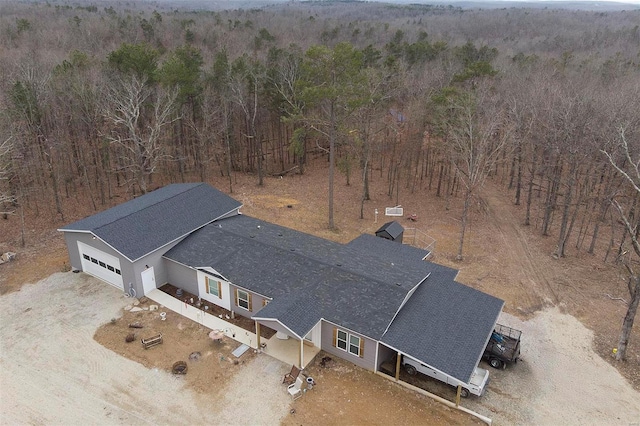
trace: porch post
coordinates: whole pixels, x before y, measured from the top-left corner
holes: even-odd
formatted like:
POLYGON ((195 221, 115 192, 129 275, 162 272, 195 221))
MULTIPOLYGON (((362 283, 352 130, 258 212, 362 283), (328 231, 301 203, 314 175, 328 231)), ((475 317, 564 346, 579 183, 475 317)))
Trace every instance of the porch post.
POLYGON ((260 347, 260 324, 256 319, 255 323, 256 327, 257 345, 258 350, 260 347))
POLYGON ((460 385, 459 384, 457 388, 456 401, 456 407, 458 407, 460 403, 461 393, 462 386, 460 385))
POLYGON ((300 342, 300 350, 298 355, 299 355, 299 364, 300 369, 302 369, 304 368, 303 363, 303 359, 304 359, 303 355, 303 351, 304 343, 303 344, 304 339, 301 339, 300 342))
POLYGON ((398 381, 399 379, 400 370, 401 362, 401 354, 399 351, 397 354, 396 368, 395 371, 395 380, 398 381))

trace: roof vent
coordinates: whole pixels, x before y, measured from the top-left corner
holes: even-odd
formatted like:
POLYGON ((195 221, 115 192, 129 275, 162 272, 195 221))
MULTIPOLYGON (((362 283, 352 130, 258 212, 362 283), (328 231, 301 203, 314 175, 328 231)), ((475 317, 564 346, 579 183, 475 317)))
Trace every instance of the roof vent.
POLYGON ((401 286, 401 283, 397 282, 396 283, 395 282, 396 286, 401 286))
POLYGON ((290 248, 290 251, 295 251, 295 248, 290 248))
POLYGON ((250 237, 251 238, 255 238, 255 235, 251 234, 250 237))
POLYGON ((339 267, 340 267, 343 265, 340 263, 335 264, 339 267))
POLYGON ((283 236, 283 234, 282 233, 278 233, 278 236, 283 236))

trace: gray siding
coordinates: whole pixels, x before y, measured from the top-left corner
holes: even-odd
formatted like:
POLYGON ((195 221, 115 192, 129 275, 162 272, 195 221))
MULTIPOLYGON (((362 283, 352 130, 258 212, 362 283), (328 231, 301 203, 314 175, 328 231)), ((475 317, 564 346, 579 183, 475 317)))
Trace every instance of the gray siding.
MULTIPOLYGON (((125 291, 129 290, 129 283, 134 283, 135 279, 134 272, 130 261, 99 239, 93 239, 94 235, 90 233, 70 232, 64 232, 65 240, 67 245, 71 267, 78 270, 83 270, 78 249, 78 241, 102 251, 119 259, 123 282, 125 291)), ((136 288, 137 294, 142 294, 142 287, 140 284, 140 289, 136 288)))
POLYGON ((352 333, 350 330, 339 327, 336 328, 346 331, 351 334, 358 336, 362 339, 364 339, 363 357, 356 356, 348 352, 333 346, 333 330, 337 327, 330 323, 323 321, 321 334, 322 336, 321 349, 326 352, 351 362, 360 367, 370 370, 375 370, 376 341, 367 338, 357 333, 352 333))
MULTIPOLYGON (((82 270, 82 266, 78 249, 77 242, 79 241, 120 259, 120 261, 124 290, 127 291, 132 286, 135 290, 137 295, 141 296, 143 292, 141 273, 145 270, 147 265, 154 268, 154 272, 157 286, 169 282, 167 265, 167 261, 162 258, 163 254, 181 241, 176 241, 149 254, 141 258, 133 264, 125 257, 97 238, 93 239, 93 234, 89 233, 72 232, 66 231, 64 235, 68 250, 71 267, 78 270, 82 270)), ((194 275, 193 282, 197 294, 197 282, 194 275)), ((185 290, 191 291, 186 286, 185 290)))
MULTIPOLYGON (((154 272, 157 288, 168 282, 168 273, 166 259, 162 258, 165 253, 184 239, 183 238, 166 245, 151 253, 144 256, 135 262, 132 266, 133 275, 135 279, 133 283, 139 296, 143 294, 143 289, 141 273, 145 270, 147 266, 154 268, 154 272)), ((197 288, 197 281, 196 283, 196 290, 197 288)))
POLYGON ((166 282, 171 284, 195 295, 199 295, 197 276, 197 271, 184 265, 168 259, 163 259, 163 264, 165 265, 166 275, 166 282))
POLYGON ((253 316, 262 309, 265 299, 265 298, 240 287, 235 286, 232 284, 230 284, 231 310, 238 314, 249 318, 253 316), (235 294, 235 290, 238 288, 251 294, 251 311, 248 311, 242 307, 236 306, 235 294))
MULTIPOLYGON (((69 259, 71 268, 77 270, 82 270, 80 257, 78 249, 76 242, 79 240, 85 242, 85 241, 80 239, 80 236, 86 234, 67 232, 63 232, 68 251, 69 259)), ((91 235, 90 233, 85 235, 91 235)))

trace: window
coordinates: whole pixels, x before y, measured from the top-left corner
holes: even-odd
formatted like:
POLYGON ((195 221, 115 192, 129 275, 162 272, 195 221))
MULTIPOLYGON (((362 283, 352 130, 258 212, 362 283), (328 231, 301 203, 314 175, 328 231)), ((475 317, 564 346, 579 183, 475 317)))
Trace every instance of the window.
POLYGON ((350 335, 349 338, 349 352, 357 356, 361 355, 360 354, 360 341, 361 341, 360 337, 352 335, 350 335))
POLYGON ((242 290, 236 289, 236 305, 247 310, 251 311, 251 295, 247 292, 242 290))
POLYGON ((99 260, 99 265, 104 268, 106 268, 106 264, 104 262, 100 261, 99 260))
POLYGON ((83 258, 86 260, 90 261, 90 256, 89 256, 85 254, 83 254, 83 258))
POLYGON ((107 269, 112 272, 116 271, 115 270, 115 268, 113 266, 109 265, 107 265, 107 269))
POLYGON ((221 284, 219 281, 206 277, 206 292, 219 298, 221 298, 221 284))
POLYGON ((92 257, 91 258, 91 262, 95 264, 98 264, 98 260, 92 257))
POLYGON ((249 309, 248 294, 247 292, 240 290, 238 290, 238 306, 242 307, 248 310, 249 309))
POLYGON ((116 268, 115 271, 116 274, 121 275, 121 271, 120 270, 116 268))
POLYGON ((360 337, 349 333, 345 331, 334 328, 334 346, 340 349, 359 357, 363 357, 364 344, 364 340, 360 337))
POLYGON ((342 330, 338 330, 337 335, 337 344, 336 346, 341 349, 346 351, 347 349, 347 342, 348 334, 342 330))

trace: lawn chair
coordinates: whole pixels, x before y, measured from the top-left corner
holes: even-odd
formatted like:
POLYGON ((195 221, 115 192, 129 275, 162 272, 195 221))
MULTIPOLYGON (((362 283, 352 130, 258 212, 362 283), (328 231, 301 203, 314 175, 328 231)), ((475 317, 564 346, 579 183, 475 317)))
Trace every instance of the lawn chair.
POLYGON ((302 378, 298 377, 295 379, 295 383, 288 385, 287 389, 289 394, 292 396, 293 400, 295 400, 302 396, 302 387, 303 383, 302 378))
POLYGON ((282 384, 283 383, 289 385, 291 385, 295 383, 300 373, 301 369, 294 365, 292 365, 291 371, 284 376, 282 384))

